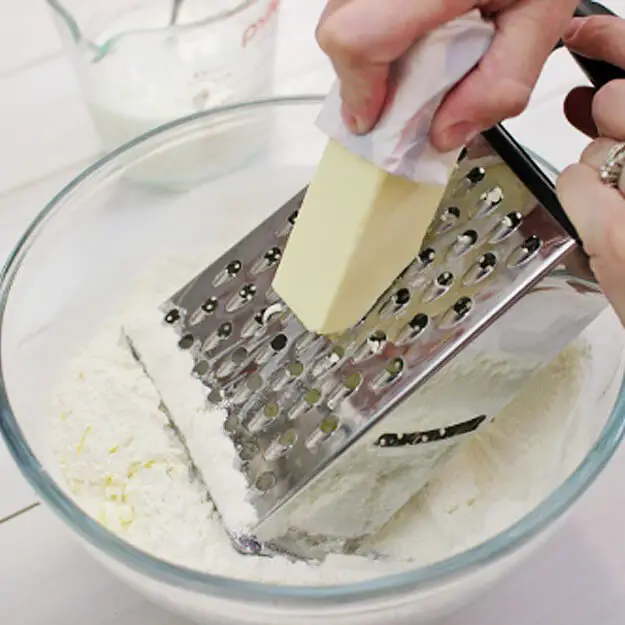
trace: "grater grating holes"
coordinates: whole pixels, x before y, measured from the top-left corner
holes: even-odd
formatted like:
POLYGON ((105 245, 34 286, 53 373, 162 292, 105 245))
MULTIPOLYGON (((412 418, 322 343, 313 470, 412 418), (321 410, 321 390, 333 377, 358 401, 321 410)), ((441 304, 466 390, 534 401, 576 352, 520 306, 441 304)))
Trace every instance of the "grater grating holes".
POLYGON ((279 416, 280 411, 280 407, 278 403, 274 401, 271 401, 263 406, 258 412, 251 417, 247 423, 246 428, 250 433, 255 434, 265 429, 275 422, 279 416))
POLYGON ((384 369, 372 382, 372 388, 377 391, 381 390, 398 380, 405 368, 405 361, 401 358, 396 358, 387 363, 384 369))
POLYGON ((304 372, 304 367, 302 363, 298 361, 293 361, 281 370, 273 381, 271 385, 274 390, 279 391, 283 389, 294 380, 301 376, 304 372))
POLYGON ((329 353, 324 354, 318 358, 311 368, 311 372, 313 376, 319 378, 336 368, 343 359, 345 355, 345 349, 341 346, 336 345, 332 348, 329 353))
POLYGON ((399 333, 397 340, 398 345, 413 341, 423 334, 429 325, 429 317, 423 313, 417 313, 404 327, 399 333))
POLYGON ((203 303, 200 309, 207 314, 212 314, 216 310, 218 305, 218 301, 216 297, 211 297, 203 303))
POLYGON ((465 176, 465 180, 469 182, 473 187, 479 183, 485 178, 486 174, 486 170, 482 167, 475 167, 469 171, 469 173, 465 176))
POLYGON ((274 233, 279 237, 283 237, 289 234, 296 222, 297 218, 299 214, 299 208, 292 212, 279 229, 274 233))
POLYGON ((517 211, 509 213, 498 222, 489 235, 489 242, 493 244, 497 244, 503 241, 517 231, 523 220, 521 213, 517 211))
POLYGON ((190 334, 186 334, 178 341, 178 347, 182 350, 188 350, 192 348, 195 342, 194 336, 190 334))
POLYGON ((442 214, 439 218, 435 230, 437 234, 441 234, 450 230, 454 227, 460 218, 461 212, 457 206, 449 206, 442 214))
POLYGON ((397 315, 407 307, 411 300, 411 294, 408 288, 403 287, 399 289, 385 302, 383 304, 380 310, 380 314, 383 319, 387 319, 394 315, 397 315))
POLYGON ((226 306, 226 311, 230 313, 235 312, 251 302, 256 295, 257 289, 255 285, 251 283, 243 285, 239 290, 229 301, 226 306))
POLYGON ((387 334, 382 330, 376 330, 370 334, 360 346, 356 350, 352 358, 355 363, 359 363, 371 357, 382 353, 388 341, 387 334))
POLYGON ((263 456, 267 462, 272 462, 286 455, 296 444, 298 437, 297 433, 295 429, 287 430, 274 440, 267 448, 263 456))
POLYGON ((262 345, 256 355, 254 359, 257 364, 263 365, 270 361, 274 356, 285 349, 288 343, 288 337, 282 333, 274 335, 269 342, 262 345))
POLYGON ((467 192, 476 187, 479 183, 483 181, 486 175, 486 170, 482 167, 474 167, 459 181, 452 195, 456 196, 467 192))
POLYGON ((263 254, 263 257, 257 260, 252 269, 252 274, 257 275, 269 269, 277 264, 280 260, 282 256, 282 250, 278 247, 273 247, 263 254))
POLYGON ((502 188, 497 186, 486 192, 481 195, 477 206, 476 217, 479 218, 485 217, 491 215, 495 210, 504 200, 504 194, 502 188))
POLYGON ((209 372, 210 368, 208 361, 204 360, 199 360, 195 365, 192 370, 192 375, 197 378, 202 379, 209 372))
POLYGON ((270 490, 275 486, 276 482, 276 476, 270 471, 266 471, 257 477, 255 481, 254 486, 256 490, 262 493, 266 492, 270 490))
POLYGON ((516 268, 520 267, 530 261, 538 252, 542 248, 542 243, 539 237, 535 235, 532 235, 525 240, 520 246, 513 250, 508 259, 507 266, 516 268))
MULTIPOLYGON (((232 415, 229 415, 224 421, 223 428, 225 432, 229 434, 233 434, 238 428, 239 424, 238 419, 232 415)), ((239 454, 240 456, 240 449, 239 454)))
POLYGON ((319 389, 313 388, 306 391, 299 401, 293 406, 289 412, 288 418, 292 421, 297 419, 311 410, 321 402, 322 398, 322 394, 319 389))
POLYGON ((425 290, 422 299, 423 303, 429 303, 443 296, 451 287, 454 281, 454 276, 451 272, 447 271, 440 274, 425 290))
POLYGON ((326 401, 326 405, 332 410, 336 408, 340 402, 346 399, 357 391, 362 382, 362 375, 358 372, 354 372, 343 379, 341 383, 330 392, 326 401))
POLYGON ((181 319, 181 312, 177 309, 172 309, 167 312, 164 318, 165 323, 170 325, 174 324, 181 319))
POLYGON ((454 303, 452 307, 444 314, 439 324, 440 327, 444 329, 449 329, 461 323, 469 314, 473 308, 473 302, 471 298, 467 297, 462 297, 454 303))
POLYGON ((453 256, 462 256, 474 247, 478 241, 479 236, 477 232, 471 229, 464 232, 457 237, 450 250, 453 256))
POLYGON ((284 313, 284 306, 280 303, 275 303, 260 310, 245 322, 241 330, 241 336, 244 338, 250 338, 261 334, 265 331, 266 327, 280 315, 284 313))
POLYGON ((192 314, 189 319, 189 325, 194 326, 198 325, 208 316, 212 314, 217 310, 219 303, 217 297, 210 297, 201 305, 199 309, 192 314))
POLYGON ((406 270, 404 274, 408 282, 409 286, 417 286, 424 271, 435 262, 436 257, 436 253, 434 249, 429 247, 420 252, 416 258, 406 270))
POLYGON ((233 260, 224 267, 215 277, 213 281, 213 286, 216 287, 220 286, 229 281, 235 278, 239 273, 243 267, 242 261, 238 260, 233 260))
POLYGON ((249 358, 249 352, 243 347, 238 347, 229 355, 224 358, 217 366, 216 374, 217 378, 223 378, 227 377, 239 369, 249 358))
POLYGON ((497 263, 497 258, 495 254, 491 252, 488 252, 481 256, 468 270, 463 278, 463 282, 466 286, 478 284, 487 278, 495 270, 497 263))
POLYGON ((271 340, 270 344, 271 348, 276 352, 282 351, 288 343, 288 337, 284 334, 278 334, 271 340))
POLYGON ((233 330, 233 326, 231 322, 223 322, 207 339, 202 348, 204 351, 209 352, 219 345, 227 340, 232 336, 233 330))
POLYGON ((215 405, 219 405, 223 402, 223 398, 221 393, 218 388, 213 388, 207 396, 207 401, 211 404, 215 405))
POLYGON ((434 248, 427 248, 421 252, 418 256, 418 265, 420 265, 420 269, 430 266, 434 262, 436 255, 434 248))
POLYGON ((332 414, 325 417, 324 418, 317 429, 312 432, 307 439, 305 445, 308 450, 313 452, 317 450, 319 446, 328 440, 336 431, 339 428, 340 422, 337 416, 332 414))
POLYGON ((237 450, 238 451, 238 455, 242 462, 248 462, 254 459, 260 452, 258 446, 254 443, 250 441, 246 441, 245 443, 240 444, 237 450))

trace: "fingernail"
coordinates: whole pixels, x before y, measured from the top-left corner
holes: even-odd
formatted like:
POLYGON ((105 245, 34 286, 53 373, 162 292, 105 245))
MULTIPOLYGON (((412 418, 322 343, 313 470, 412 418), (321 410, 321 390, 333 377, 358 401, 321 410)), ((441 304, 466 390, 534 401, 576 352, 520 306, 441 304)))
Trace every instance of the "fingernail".
POLYGON ((470 122, 460 122, 450 126, 441 132, 437 144, 438 149, 443 152, 447 152, 462 147, 471 141, 480 131, 470 122))
POLYGON ((347 107, 345 104, 342 104, 341 111, 341 115, 344 122, 350 131, 355 132, 357 126, 356 122, 356 118, 353 114, 347 107))
POLYGON ((341 110, 341 114, 344 122, 350 131, 356 134, 362 134, 366 133, 369 129, 368 125, 364 121, 363 119, 351 112, 351 110, 343 103, 341 110))
POLYGON ((580 29, 584 21, 584 18, 573 18, 567 27, 563 35, 563 40, 566 41, 573 39, 580 29))
POLYGON ((361 118, 357 116, 355 118, 355 133, 358 134, 363 134, 367 133, 370 129, 369 124, 368 124, 361 118))

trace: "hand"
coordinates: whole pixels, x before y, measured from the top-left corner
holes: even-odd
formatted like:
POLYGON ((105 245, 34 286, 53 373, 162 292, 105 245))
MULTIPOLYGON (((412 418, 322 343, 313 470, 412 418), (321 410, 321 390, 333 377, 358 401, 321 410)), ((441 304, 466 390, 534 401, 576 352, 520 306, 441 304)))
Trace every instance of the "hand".
POLYGON ((427 32, 476 8, 494 20, 496 34, 490 49, 479 64, 449 94, 436 115, 431 132, 431 140, 436 148, 444 152, 459 148, 478 133, 509 117, 520 114, 524 109, 546 60, 571 19, 578 0, 329 0, 317 30, 318 44, 330 57, 340 80, 344 121, 353 132, 362 133, 369 131, 375 124, 385 104, 390 65, 399 58, 427 32))
MULTIPOLYGON (((577 229, 590 258, 591 269, 625 325, 625 174, 621 175, 619 189, 610 188, 601 182, 598 173, 611 148, 618 143, 625 142, 625 80, 617 80, 609 83, 596 93, 589 87, 580 87, 571 92, 565 101, 565 112, 570 122, 580 130, 594 139, 585 150, 578 164, 570 166, 559 177, 557 190, 562 205, 577 229)), ((625 69, 625 19, 603 16, 572 20, 563 40, 569 49, 586 57, 604 60, 625 69)))

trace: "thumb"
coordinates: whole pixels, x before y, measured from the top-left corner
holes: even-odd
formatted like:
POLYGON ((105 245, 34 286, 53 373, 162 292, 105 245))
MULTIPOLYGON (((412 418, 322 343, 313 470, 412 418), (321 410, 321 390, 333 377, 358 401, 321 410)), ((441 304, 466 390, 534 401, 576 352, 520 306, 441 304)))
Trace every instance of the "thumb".
POLYGON ((593 16, 586 18, 576 18, 571 21, 563 37, 564 44, 572 51, 586 57, 605 61, 625 70, 625 19, 611 16, 593 16))

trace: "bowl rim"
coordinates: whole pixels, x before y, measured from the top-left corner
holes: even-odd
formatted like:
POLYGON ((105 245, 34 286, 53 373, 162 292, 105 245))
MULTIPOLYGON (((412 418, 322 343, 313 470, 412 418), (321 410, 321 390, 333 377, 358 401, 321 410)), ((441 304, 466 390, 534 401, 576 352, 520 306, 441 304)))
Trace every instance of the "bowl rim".
MULTIPOLYGON (((265 604, 281 599, 282 605, 321 602, 349 603, 404 594, 452 579, 481 566, 494 564, 547 528, 572 506, 595 480, 611 458, 625 435, 625 382, 621 386, 615 405, 598 439, 574 472, 552 493, 533 510, 513 525, 481 544, 461 553, 429 565, 360 582, 330 586, 290 586, 234 579, 192 569, 160 559, 124 541, 91 518, 61 489, 39 461, 27 441, 12 410, 3 375, 2 357, 0 352, 0 430, 12 456, 25 478, 41 499, 57 516, 86 542, 123 565, 152 579, 184 589, 225 598, 265 604)), ((148 147, 151 141, 166 139, 169 133, 197 121, 209 120, 220 115, 248 111, 255 108, 296 107, 322 104, 323 95, 307 95, 263 98, 258 100, 215 108, 178 119, 154 129, 104 155, 80 173, 53 197, 28 227, 10 254, 0 273, 0 337, 11 287, 22 263, 36 237, 70 194, 77 188, 86 183, 104 167, 139 146, 148 147)))

